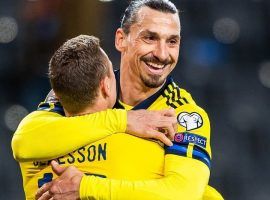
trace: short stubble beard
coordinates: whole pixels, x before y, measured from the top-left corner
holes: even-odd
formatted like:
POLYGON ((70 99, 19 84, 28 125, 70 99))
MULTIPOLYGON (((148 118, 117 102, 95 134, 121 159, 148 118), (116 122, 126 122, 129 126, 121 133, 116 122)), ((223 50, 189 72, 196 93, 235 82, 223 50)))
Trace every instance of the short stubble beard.
POLYGON ((161 86, 162 86, 162 85, 165 81, 164 79, 162 80, 160 75, 151 75, 148 77, 141 75, 140 76, 140 77, 145 86, 151 88, 157 88, 161 86))

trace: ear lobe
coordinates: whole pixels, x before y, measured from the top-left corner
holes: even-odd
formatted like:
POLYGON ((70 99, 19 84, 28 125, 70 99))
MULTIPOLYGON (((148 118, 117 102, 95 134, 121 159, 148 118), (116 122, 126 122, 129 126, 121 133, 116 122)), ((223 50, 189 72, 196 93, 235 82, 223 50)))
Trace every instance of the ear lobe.
POLYGON ((126 42, 126 36, 122 28, 118 28, 115 34, 115 46, 117 50, 121 52, 125 50, 127 43, 126 45, 127 40, 126 42))

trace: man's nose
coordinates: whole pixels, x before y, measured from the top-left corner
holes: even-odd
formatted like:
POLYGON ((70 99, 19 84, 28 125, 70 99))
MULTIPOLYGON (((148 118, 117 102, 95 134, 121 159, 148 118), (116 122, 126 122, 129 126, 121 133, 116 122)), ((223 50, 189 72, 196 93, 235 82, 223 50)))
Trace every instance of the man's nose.
POLYGON ((169 57, 169 53, 167 45, 165 41, 159 41, 156 46, 155 50, 154 51, 154 56, 158 58, 160 61, 164 61, 168 59, 169 57))

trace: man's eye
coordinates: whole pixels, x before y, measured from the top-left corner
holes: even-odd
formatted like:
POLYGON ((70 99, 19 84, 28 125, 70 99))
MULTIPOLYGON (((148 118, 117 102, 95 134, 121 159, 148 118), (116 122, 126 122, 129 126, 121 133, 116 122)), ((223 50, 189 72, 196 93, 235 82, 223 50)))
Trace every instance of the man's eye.
POLYGON ((169 40, 169 44, 174 45, 178 43, 177 40, 169 40))
POLYGON ((154 41, 155 39, 155 37, 151 36, 145 36, 144 39, 148 41, 154 41))

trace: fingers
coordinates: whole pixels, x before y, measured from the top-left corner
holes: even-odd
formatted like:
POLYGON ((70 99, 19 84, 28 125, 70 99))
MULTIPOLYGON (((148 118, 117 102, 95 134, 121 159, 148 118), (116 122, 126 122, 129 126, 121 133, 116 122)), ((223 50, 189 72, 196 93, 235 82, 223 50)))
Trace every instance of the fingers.
POLYGON ((173 140, 175 133, 175 131, 173 125, 168 126, 165 130, 166 130, 166 136, 171 140, 173 140))
POLYGON ((62 167, 54 160, 52 160, 51 163, 51 165, 53 172, 59 176, 64 173, 64 172, 66 169, 66 167, 62 167))
POLYGON ((154 111, 139 110, 135 111, 129 111, 128 114, 127 132, 133 135, 144 138, 154 138, 159 140, 169 146, 173 143, 169 140, 173 138, 176 131, 176 127, 177 121, 174 109, 164 109, 166 110, 154 111), (163 132, 162 134, 162 130, 166 133, 164 134, 163 132))
POLYGON ((173 110, 171 107, 170 109, 160 110, 162 111, 156 111, 162 116, 159 116, 159 120, 158 121, 157 126, 159 129, 163 129, 164 131, 160 131, 163 132, 165 131, 165 136, 164 134, 158 134, 156 133, 159 138, 160 141, 169 146, 173 145, 172 144, 171 140, 173 140, 174 138, 174 136, 177 130, 177 121, 174 108, 173 110), (169 138, 170 140, 168 143, 169 138), (167 138, 164 138, 165 137, 167 138))
MULTIPOLYGON (((168 109, 157 111, 161 116, 160 117, 160 121, 162 121, 170 123, 173 125, 174 128, 177 123, 177 119, 176 117, 175 110, 173 108, 169 108, 171 109, 168 109)), ((176 129, 175 130, 176 132, 176 129)))
POLYGON ((40 200, 49 200, 54 198, 52 196, 49 192, 48 190, 47 192, 43 193, 41 197, 37 199, 40 200))
POLYGON ((156 122, 154 123, 156 124, 158 128, 162 128, 169 129, 171 127, 174 131, 175 133, 176 129, 175 131, 175 126, 177 123, 177 121, 175 117, 168 117, 162 116, 158 118, 160 119, 156 122))
POLYGON ((152 130, 151 132, 152 138, 153 138, 157 139, 163 143, 168 146, 172 146, 173 144, 171 141, 165 134, 155 130, 152 130))
POLYGON ((52 184, 52 182, 50 182, 45 184, 40 188, 39 188, 35 196, 36 199, 38 199, 42 196, 45 195, 45 197, 42 197, 46 199, 46 196, 47 198, 49 194, 49 190, 52 184))
POLYGON ((177 122, 177 121, 176 117, 161 116, 160 115, 160 120, 158 121, 171 124, 176 124, 177 122))
POLYGON ((56 96, 53 90, 51 90, 48 94, 45 100, 46 103, 55 103, 59 101, 59 100, 56 96))
POLYGON ((160 112, 163 116, 173 117, 176 117, 175 110, 172 108, 168 108, 170 109, 166 109, 158 111, 156 112, 160 112))
MULTIPOLYGON (((176 122, 173 126, 175 134, 177 131, 177 124, 176 122)), ((173 137, 174 139, 174 135, 175 135, 174 133, 173 137)))

